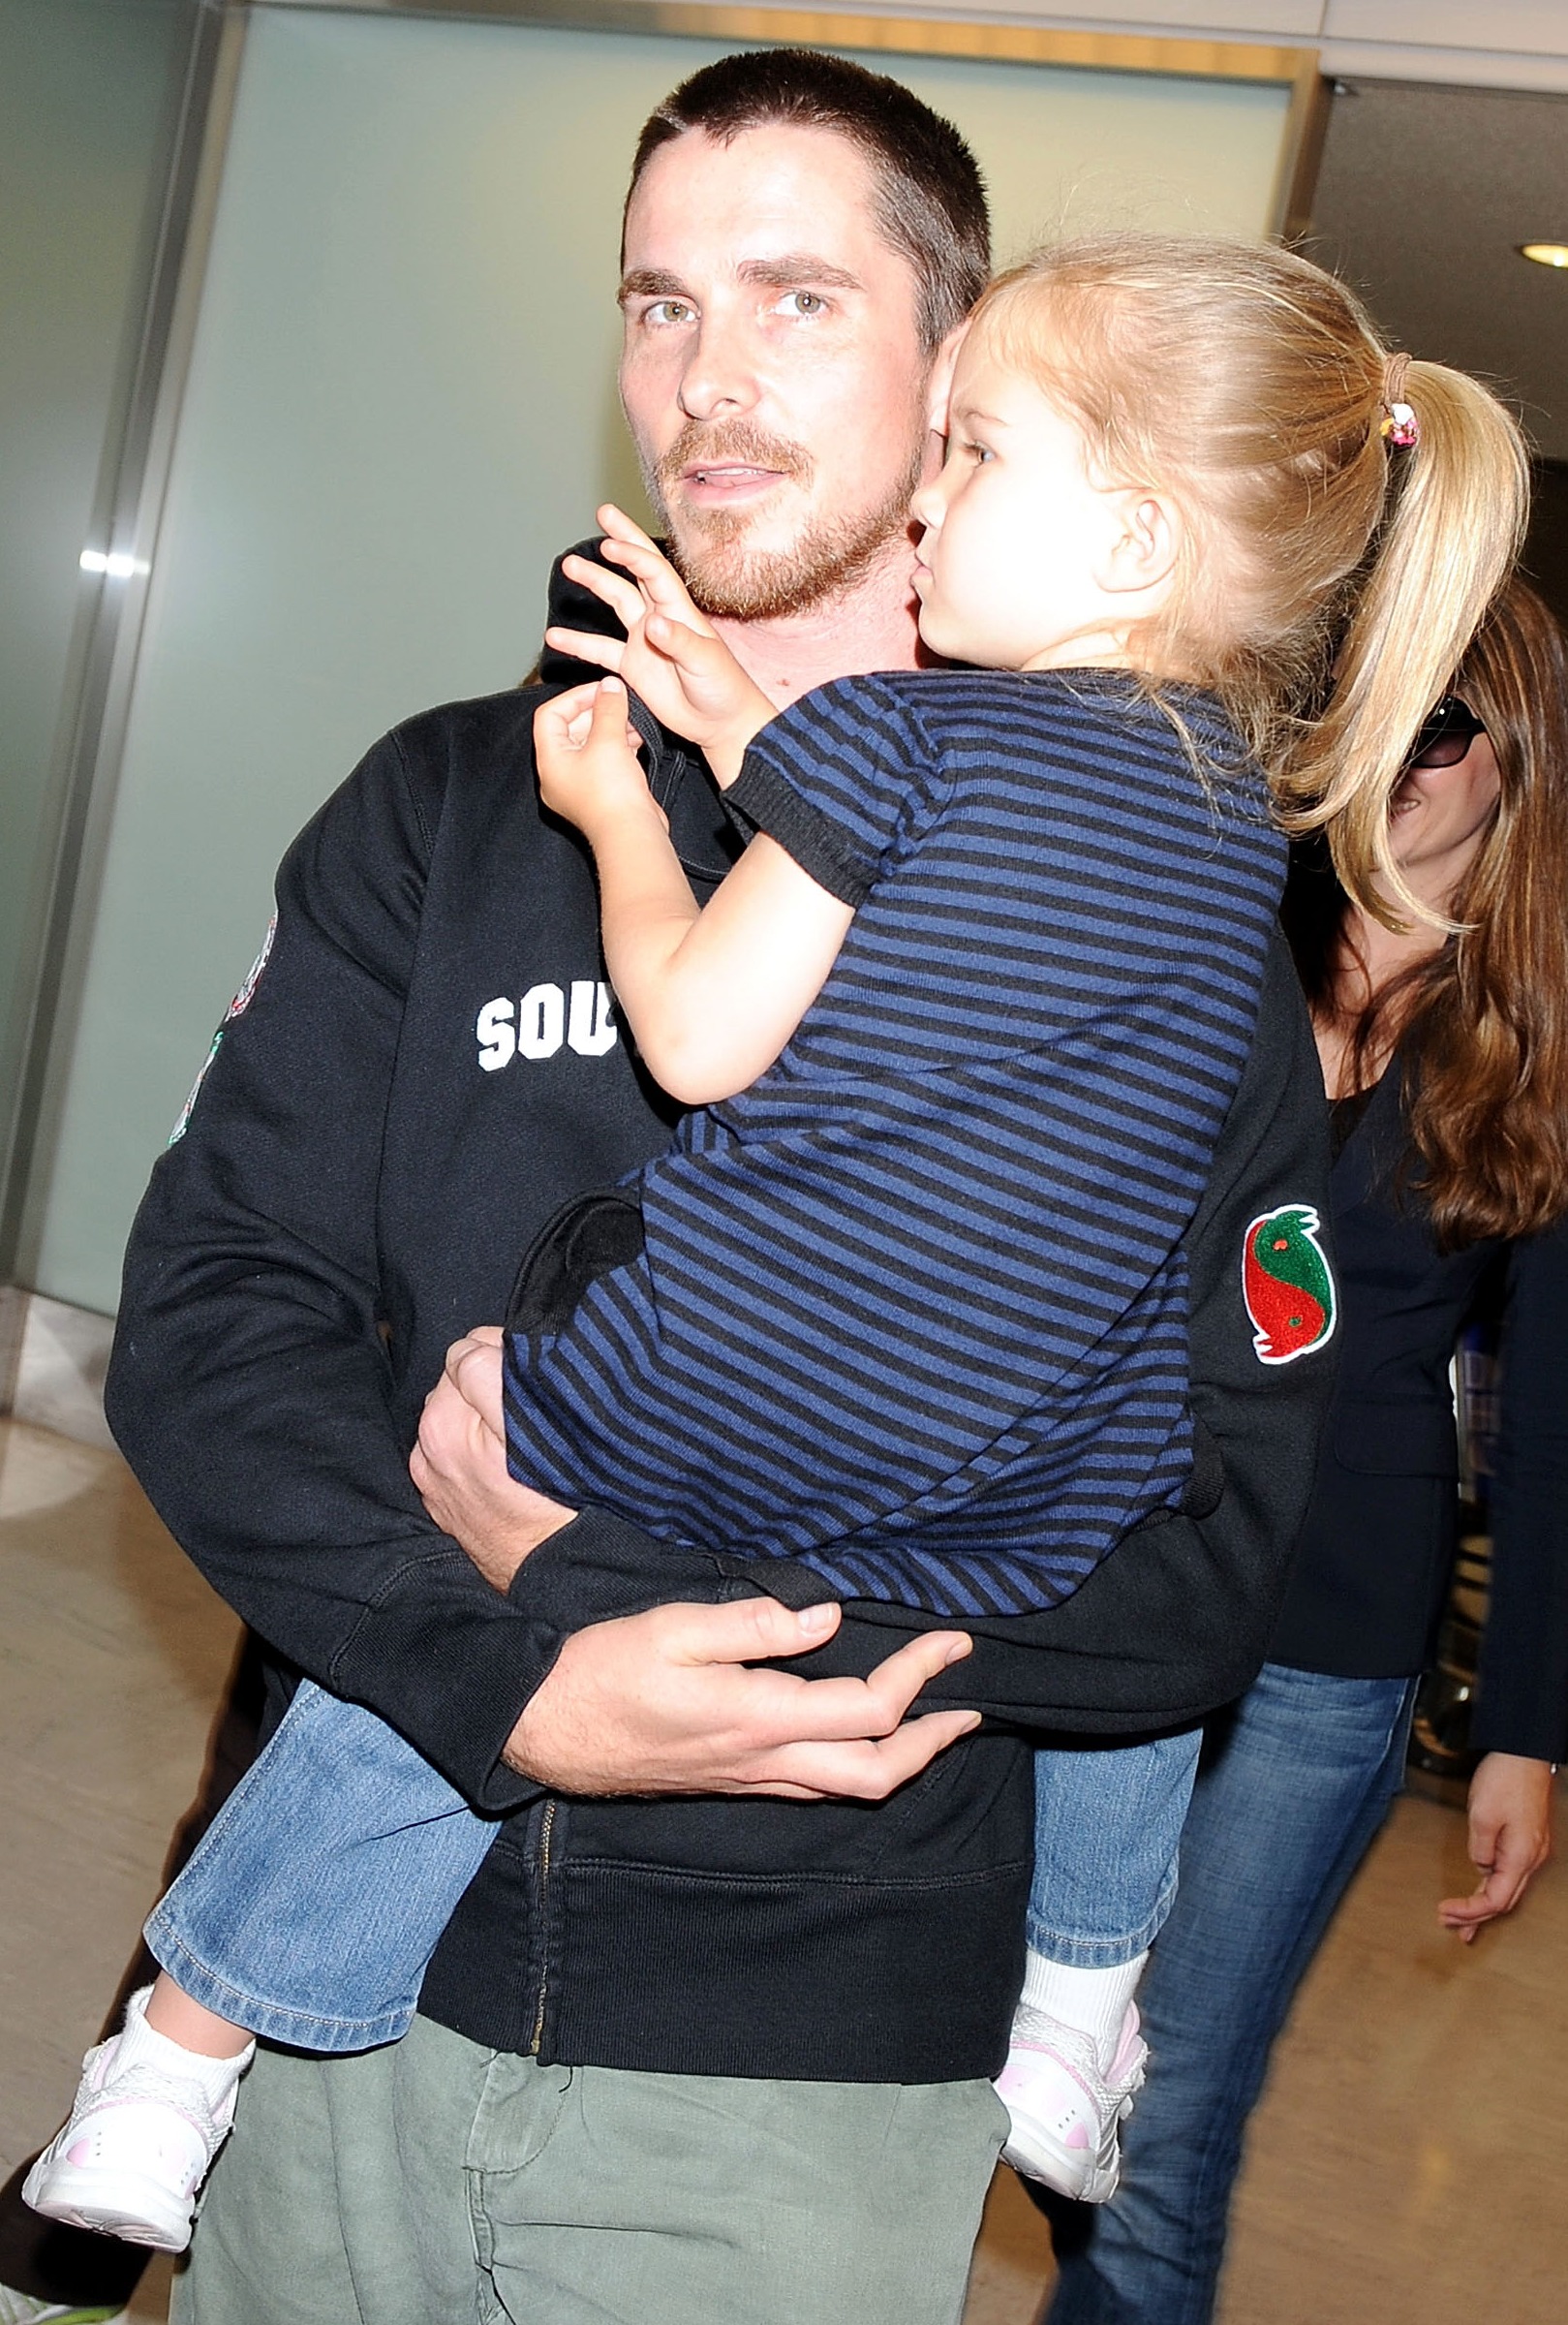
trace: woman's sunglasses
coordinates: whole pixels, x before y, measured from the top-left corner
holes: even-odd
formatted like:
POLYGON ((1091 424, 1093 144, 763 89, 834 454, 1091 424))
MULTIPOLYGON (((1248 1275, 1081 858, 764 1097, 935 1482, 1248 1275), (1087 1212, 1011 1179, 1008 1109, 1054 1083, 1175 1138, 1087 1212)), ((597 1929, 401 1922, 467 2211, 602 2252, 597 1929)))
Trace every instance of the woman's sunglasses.
POLYGON ((1475 737, 1485 732, 1484 724, 1461 698, 1450 695, 1441 699, 1424 723, 1404 765, 1406 772, 1424 768, 1441 768, 1456 765, 1466 756, 1475 737))

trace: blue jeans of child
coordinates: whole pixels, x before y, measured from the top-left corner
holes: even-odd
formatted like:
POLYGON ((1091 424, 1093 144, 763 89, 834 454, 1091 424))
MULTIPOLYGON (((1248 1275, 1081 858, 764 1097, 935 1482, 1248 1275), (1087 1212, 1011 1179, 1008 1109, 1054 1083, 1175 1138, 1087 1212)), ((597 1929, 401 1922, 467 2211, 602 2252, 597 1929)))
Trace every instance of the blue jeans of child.
POLYGON ((1197 1728, 1130 1744, 1089 1744, 1035 1752, 1035 1858, 1026 1928, 1030 1948, 1055 1962, 1088 1969, 1128 1964, 1151 1944, 1171 1910, 1177 1888, 1177 1857, 1203 1739, 1197 1728))
POLYGON ((398 2039, 412 2023, 424 1969, 448 1919, 490 1847, 498 1826, 476 1815, 437 1770, 378 1718, 305 1682, 285 1718, 145 1926, 148 1948, 183 1990, 220 2015, 271 2040, 312 2052, 354 2052, 398 2039))
MULTIPOLYGON (((145 1926, 149 1949, 184 1991, 230 2021, 277 2042, 315 2052, 355 2052, 399 2038, 413 2020, 425 1967, 448 1919, 490 1846, 497 1826, 478 1818, 428 1762, 371 1713, 303 1684, 282 1723, 145 1926)), ((1199 1741, 1196 1733, 1136 1745, 1036 1754, 1037 1872, 1029 1919, 1030 1942, 1052 1958, 1092 1967, 1131 1960, 1160 1926, 1174 1887, 1173 1865, 1199 1741)))
POLYGON ((1113 2202, 1095 2211, 1072 2207, 1072 2234, 1059 2234, 1060 2281, 1045 2325, 1206 2325, 1213 2315, 1245 2125, 1264 2081, 1271 2047, 1332 1915, 1401 1783, 1415 1679, 1345 1679, 1269 1664, 1234 1713, 1213 1725, 1183 1836, 1181 1891, 1139 1995, 1151 2054, 1150 2079, 1122 2134, 1122 2176, 1113 2202))

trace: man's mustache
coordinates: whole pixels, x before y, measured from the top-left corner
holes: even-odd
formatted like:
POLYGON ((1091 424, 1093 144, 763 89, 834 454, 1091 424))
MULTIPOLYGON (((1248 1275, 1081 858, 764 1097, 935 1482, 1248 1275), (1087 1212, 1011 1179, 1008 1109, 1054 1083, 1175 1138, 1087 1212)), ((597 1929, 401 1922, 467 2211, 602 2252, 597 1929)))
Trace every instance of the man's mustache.
POLYGON ((716 423, 688 422, 658 462, 655 473, 659 486, 666 491, 679 484, 687 471, 694 468, 731 463, 770 471, 803 482, 810 480, 815 465, 805 449, 742 419, 716 423))

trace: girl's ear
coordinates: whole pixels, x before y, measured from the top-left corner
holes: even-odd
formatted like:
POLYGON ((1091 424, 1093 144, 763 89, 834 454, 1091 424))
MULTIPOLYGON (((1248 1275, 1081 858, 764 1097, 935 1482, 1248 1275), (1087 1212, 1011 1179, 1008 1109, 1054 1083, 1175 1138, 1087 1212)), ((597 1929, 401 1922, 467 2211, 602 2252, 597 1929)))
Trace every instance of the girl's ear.
POLYGON ((1098 582, 1108 594, 1122 596, 1164 591, 1173 579, 1185 534, 1181 512, 1174 502, 1144 487, 1116 494, 1117 522, 1111 529, 1111 537, 1102 555, 1098 582))
POLYGON ((927 400, 927 422, 929 430, 944 438, 948 430, 948 410, 954 370, 959 350, 969 326, 967 320, 949 332, 938 349, 932 362, 927 400))

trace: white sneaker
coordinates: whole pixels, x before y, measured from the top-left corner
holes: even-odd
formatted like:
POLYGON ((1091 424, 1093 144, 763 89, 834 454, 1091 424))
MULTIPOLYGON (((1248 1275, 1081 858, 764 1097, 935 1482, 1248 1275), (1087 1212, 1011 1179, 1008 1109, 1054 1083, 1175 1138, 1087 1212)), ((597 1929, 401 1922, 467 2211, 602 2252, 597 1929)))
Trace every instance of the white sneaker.
POLYGON ((85 2306, 52 2302, 23 2293, 0 2283, 0 2325, 127 2325, 128 2311, 122 2306, 85 2306))
POLYGON ((1119 2129, 1144 2081, 1147 2047, 1140 2035, 1137 2007, 1128 2004, 1116 2055, 1103 2072, 1095 2046, 1087 2034, 1029 2006, 1021 2004, 1014 2017, 1007 2066, 995 2086, 1011 2118, 1011 2132, 1001 2156, 1021 2173, 1075 2200, 1092 2204, 1106 2203, 1115 2191, 1120 2172, 1119 2129))
POLYGON ((35 2211, 53 2219, 160 2249, 181 2252, 190 2243, 197 2193, 232 2123, 238 2078, 254 2054, 254 2044, 233 2061, 214 2061, 185 2051, 144 2024, 147 1988, 131 1998, 122 2031, 88 2052, 70 2119, 39 2157, 23 2184, 23 2198, 35 2211))

